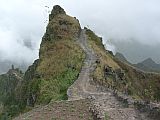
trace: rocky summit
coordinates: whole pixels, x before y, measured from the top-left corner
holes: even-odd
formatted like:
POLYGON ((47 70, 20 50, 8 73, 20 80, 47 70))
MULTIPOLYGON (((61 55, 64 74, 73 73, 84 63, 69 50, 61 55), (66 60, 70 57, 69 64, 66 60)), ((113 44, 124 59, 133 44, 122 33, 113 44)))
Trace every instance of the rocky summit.
MULTIPOLYGON (((145 72, 135 68, 130 64, 123 62, 118 59, 109 51, 107 51, 102 43, 102 38, 98 36, 91 30, 87 28, 82 29, 78 20, 74 17, 67 15, 63 8, 58 5, 55 5, 49 17, 49 22, 41 42, 39 54, 39 59, 34 62, 22 76, 20 82, 19 87, 13 86, 13 89, 19 90, 13 98, 17 100, 6 105, 2 100, 1 103, 1 111, 0 119, 29 120, 60 120, 64 119, 73 120, 160 120, 160 93, 159 85, 160 81, 160 74, 145 72), (6 109, 6 106, 11 109, 6 109), (18 100, 16 99, 19 94, 18 100)), ((9 89, 7 86, 5 90, 9 89)), ((12 94, 15 94, 14 90, 12 94)))
POLYGON ((62 9, 59 5, 55 5, 57 6, 54 6, 52 11, 49 17, 50 22, 56 15, 62 14, 66 14, 66 13, 63 8, 62 9))

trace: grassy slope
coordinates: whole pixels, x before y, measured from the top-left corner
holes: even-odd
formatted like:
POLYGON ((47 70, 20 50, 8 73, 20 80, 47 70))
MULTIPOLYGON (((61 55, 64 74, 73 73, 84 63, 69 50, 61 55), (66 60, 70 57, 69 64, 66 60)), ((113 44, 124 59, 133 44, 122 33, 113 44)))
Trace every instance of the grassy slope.
MULTIPOLYGON (((30 99, 30 96, 35 95, 36 97, 36 102, 33 104, 47 104, 51 102, 62 100, 66 100, 67 98, 67 90, 70 85, 76 80, 81 69, 85 55, 83 51, 79 45, 76 40, 78 38, 80 30, 80 25, 77 19, 74 18, 64 14, 59 14, 49 21, 46 32, 42 40, 42 42, 40 48, 40 59, 36 61, 35 62, 32 66, 30 66, 25 75, 24 78, 26 80, 26 84, 23 86, 28 88, 24 89, 26 96, 27 99, 30 99)), ((85 102, 81 101, 77 102, 73 102, 73 104, 78 104, 75 106, 76 110, 71 111, 72 113, 67 113, 69 109, 70 109, 70 104, 68 107, 68 104, 64 101, 60 103, 60 106, 56 103, 55 104, 56 106, 50 106, 51 104, 47 105, 59 111, 58 113, 52 111, 52 114, 53 120, 55 116, 62 118, 62 114, 60 117, 56 115, 66 113, 67 118, 69 116, 74 118, 77 113, 78 114, 82 114, 84 113, 79 113, 77 110, 82 107, 79 111, 82 112, 88 111, 88 108, 85 102), (59 107, 62 106, 62 108, 58 109, 57 106, 59 107), (68 109, 65 113, 64 109, 68 109), (81 107, 77 107, 79 104, 81 107), (86 107, 86 110, 83 108, 86 107)), ((86 113, 85 117, 92 117, 87 114, 86 113)), ((31 110, 33 111, 29 111, 32 113, 35 110, 31 110)), ((83 117, 83 115, 81 116, 76 116, 77 117, 83 117)))
POLYGON ((152 73, 145 73, 141 71, 139 71, 128 65, 122 62, 121 62, 115 58, 105 50, 103 44, 102 46, 101 38, 97 37, 93 32, 87 29, 87 34, 89 41, 90 46, 95 50, 97 54, 100 58, 100 65, 99 63, 93 75, 95 81, 103 85, 109 86, 113 86, 120 91, 124 92, 127 86, 127 90, 130 95, 137 99, 142 99, 155 101, 155 100, 159 101, 160 99, 160 75, 152 73), (122 81, 116 81, 112 78, 110 78, 106 80, 104 77, 104 65, 108 65, 113 68, 113 70, 120 68, 125 71, 125 79, 122 81))
POLYGON ((72 40, 59 40, 61 41, 57 41, 54 45, 50 44, 50 47, 53 49, 48 51, 51 51, 46 53, 48 54, 43 55, 44 59, 41 60, 40 64, 37 69, 38 72, 42 75, 40 87, 40 95, 38 101, 41 102, 46 102, 52 99, 56 100, 63 99, 67 99, 66 92, 67 89, 76 79, 80 70, 84 56, 83 57, 83 52, 77 44, 72 40))
POLYGON ((91 48, 95 51, 99 58, 100 64, 99 63, 96 69, 93 74, 93 76, 96 81, 97 82, 102 84, 107 82, 107 84, 111 84, 112 81, 106 81, 104 78, 104 66, 107 65, 111 66, 114 69, 116 69, 120 68, 118 64, 112 59, 112 55, 107 52, 104 47, 102 43, 102 42, 101 38, 100 38, 94 34, 95 33, 90 30, 88 28, 86 31, 88 38, 88 42, 91 48))
POLYGON ((119 65, 120 65, 123 70, 125 70, 127 83, 128 83, 128 87, 129 93, 135 97, 137 99, 141 99, 155 101, 160 101, 160 74, 151 73, 147 73, 137 70, 132 67, 127 65, 120 61, 116 60, 119 65))
POLYGON ((29 84, 28 93, 32 94, 32 93, 36 94, 37 98, 36 103, 38 104, 42 103, 46 104, 52 100, 62 100, 67 99, 67 97, 66 93, 67 89, 76 79, 81 68, 83 61, 84 57, 85 57, 83 52, 79 45, 77 44, 76 39, 78 36, 80 28, 79 22, 74 18, 64 14, 62 14, 55 16, 49 23, 47 27, 47 30, 42 40, 40 51, 40 57, 38 65, 35 70, 38 75, 40 76, 39 78, 35 77, 34 76, 29 84))

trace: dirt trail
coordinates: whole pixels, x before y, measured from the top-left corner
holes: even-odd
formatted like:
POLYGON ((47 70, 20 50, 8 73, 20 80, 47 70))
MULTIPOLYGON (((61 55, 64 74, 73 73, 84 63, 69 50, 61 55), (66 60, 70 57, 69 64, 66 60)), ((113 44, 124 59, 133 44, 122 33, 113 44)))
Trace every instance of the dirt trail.
POLYGON ((84 64, 78 78, 70 88, 68 89, 67 94, 69 98, 69 101, 80 100, 78 99, 94 98, 93 103, 94 101, 95 108, 92 109, 99 109, 96 111, 100 112, 100 119, 104 119, 105 115, 106 116, 111 120, 151 120, 141 113, 139 113, 136 109, 132 107, 128 108, 124 107, 124 105, 117 100, 112 93, 113 92, 107 91, 103 92, 99 90, 96 86, 91 85, 90 83, 92 80, 91 73, 95 70, 97 57, 93 50, 92 49, 88 47, 86 33, 85 35, 85 30, 82 30, 78 41, 80 45, 83 49, 86 54, 86 58, 85 59, 84 64))

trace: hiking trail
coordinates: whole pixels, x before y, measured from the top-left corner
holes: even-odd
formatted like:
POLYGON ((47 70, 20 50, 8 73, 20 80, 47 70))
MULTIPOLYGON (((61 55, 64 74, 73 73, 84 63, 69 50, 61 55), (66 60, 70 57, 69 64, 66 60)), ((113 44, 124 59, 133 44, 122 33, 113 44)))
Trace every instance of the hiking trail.
POLYGON ((123 103, 117 100, 111 91, 100 91, 97 86, 90 84, 93 78, 91 77, 91 73, 95 70, 96 66, 96 61, 98 58, 97 56, 92 49, 88 47, 87 38, 86 34, 84 29, 82 30, 81 31, 80 36, 78 40, 78 42, 84 51, 86 55, 86 57, 80 73, 78 78, 69 88, 67 92, 68 97, 69 101, 72 101, 82 99, 93 98, 94 100, 93 99, 94 108, 92 109, 98 109, 94 111, 96 111, 99 112, 100 116, 99 118, 103 120, 105 117, 106 116, 111 120, 151 120, 145 116, 147 115, 141 113, 133 107, 124 107, 123 103))

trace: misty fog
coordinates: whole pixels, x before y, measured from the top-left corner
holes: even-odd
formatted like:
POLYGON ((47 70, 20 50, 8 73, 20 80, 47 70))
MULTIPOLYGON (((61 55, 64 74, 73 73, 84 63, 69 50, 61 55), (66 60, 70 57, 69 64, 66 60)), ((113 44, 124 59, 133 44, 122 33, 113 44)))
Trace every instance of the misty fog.
POLYGON ((143 60, 148 57, 152 57, 156 62, 160 62, 160 54, 159 50, 160 40, 160 0, 119 0, 121 1, 113 0, 101 0, 95 1, 91 0, 83 1, 79 0, 61 1, 50 0, 46 1, 42 0, 1 0, 0 9, 0 62, 9 61, 14 63, 30 65, 34 60, 38 58, 39 47, 42 37, 45 32, 45 28, 47 24, 48 15, 53 6, 57 4, 61 5, 66 11, 70 16, 75 16, 79 19, 82 26, 87 26, 99 35, 103 37, 103 43, 106 44, 107 48, 115 52, 117 51, 121 52, 126 56, 128 60, 135 63, 143 60), (45 7, 47 5, 49 9, 45 7))

